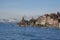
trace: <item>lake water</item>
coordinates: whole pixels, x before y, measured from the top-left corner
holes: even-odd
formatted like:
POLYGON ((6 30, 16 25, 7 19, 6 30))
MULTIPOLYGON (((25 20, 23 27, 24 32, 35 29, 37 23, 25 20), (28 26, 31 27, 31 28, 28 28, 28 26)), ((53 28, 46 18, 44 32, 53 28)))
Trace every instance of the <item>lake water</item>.
POLYGON ((46 28, 34 27, 29 26, 27 27, 20 27, 15 25, 17 24, 5 23, 7 24, 0 23, 0 40, 60 40, 60 30, 55 28, 46 28))

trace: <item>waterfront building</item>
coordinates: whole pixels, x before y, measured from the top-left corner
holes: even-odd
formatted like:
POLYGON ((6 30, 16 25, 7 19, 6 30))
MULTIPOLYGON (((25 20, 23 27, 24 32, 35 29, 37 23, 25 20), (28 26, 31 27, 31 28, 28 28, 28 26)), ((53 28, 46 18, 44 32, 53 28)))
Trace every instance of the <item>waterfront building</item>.
POLYGON ((46 16, 40 16, 37 20, 36 24, 43 25, 47 24, 46 23, 46 16))
POLYGON ((60 23, 59 21, 58 27, 60 30, 60 23))
POLYGON ((60 28, 60 17, 58 17, 58 19, 59 25, 58 23, 59 26, 58 27, 60 28))
POLYGON ((54 19, 53 24, 56 28, 57 27, 59 22, 58 23, 58 19, 54 19))
POLYGON ((41 21, 41 25, 45 25, 46 23, 46 16, 42 16, 41 21))
POLYGON ((41 17, 43 16, 41 16, 37 18, 36 25, 40 25, 41 21, 41 17))
POLYGON ((24 16, 22 19, 19 23, 19 25, 33 25, 31 26, 35 25, 33 26, 37 25, 40 26, 53 27, 58 27, 59 26, 60 28, 60 14, 58 13, 59 14, 52 13, 50 14, 46 14, 41 16, 36 19, 33 18, 28 21, 24 19, 24 16))

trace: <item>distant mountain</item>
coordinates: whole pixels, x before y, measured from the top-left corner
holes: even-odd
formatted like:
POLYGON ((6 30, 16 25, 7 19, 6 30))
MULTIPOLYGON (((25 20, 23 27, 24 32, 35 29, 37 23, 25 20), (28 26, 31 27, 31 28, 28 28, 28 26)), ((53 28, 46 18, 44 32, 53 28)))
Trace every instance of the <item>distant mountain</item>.
POLYGON ((1 22, 4 23, 11 23, 18 22, 18 19, 14 18, 16 19, 12 18, 14 19, 0 19, 0 24, 1 22))

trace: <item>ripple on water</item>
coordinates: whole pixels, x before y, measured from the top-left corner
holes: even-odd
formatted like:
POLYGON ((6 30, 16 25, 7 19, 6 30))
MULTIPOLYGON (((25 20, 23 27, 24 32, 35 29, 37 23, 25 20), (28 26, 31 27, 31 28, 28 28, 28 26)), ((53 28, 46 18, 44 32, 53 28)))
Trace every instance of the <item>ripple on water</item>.
POLYGON ((60 40, 60 30, 53 28, 45 28, 33 27, 17 27, 16 25, 8 24, 0 24, 0 40, 60 40))

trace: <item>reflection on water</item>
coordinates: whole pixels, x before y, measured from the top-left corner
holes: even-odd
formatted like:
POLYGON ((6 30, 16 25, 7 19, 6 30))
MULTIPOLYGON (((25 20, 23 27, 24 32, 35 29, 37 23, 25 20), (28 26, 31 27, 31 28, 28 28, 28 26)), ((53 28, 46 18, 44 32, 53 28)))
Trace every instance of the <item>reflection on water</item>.
POLYGON ((29 26, 31 27, 18 27, 14 24, 0 24, 0 40, 60 40, 60 30, 59 30, 55 28, 45 28, 33 27, 29 26))

